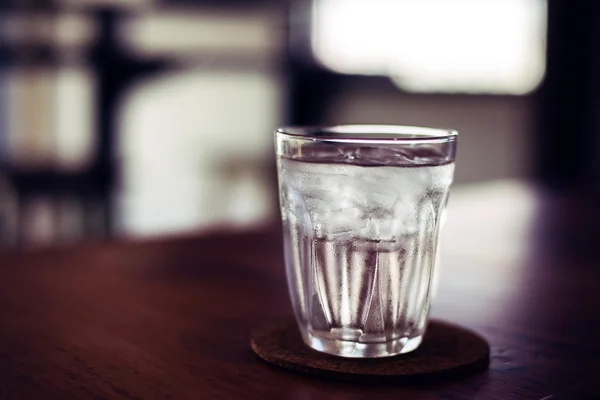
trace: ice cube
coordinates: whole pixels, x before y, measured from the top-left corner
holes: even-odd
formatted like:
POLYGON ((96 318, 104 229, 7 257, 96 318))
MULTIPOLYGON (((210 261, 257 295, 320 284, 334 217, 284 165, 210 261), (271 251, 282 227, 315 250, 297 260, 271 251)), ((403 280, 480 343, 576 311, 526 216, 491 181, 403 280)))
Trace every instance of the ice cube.
POLYGON ((346 236, 350 239, 363 228, 364 223, 361 217, 361 211, 356 208, 345 208, 347 209, 323 210, 312 210, 311 215, 315 236, 321 238, 331 238, 335 237, 346 236))

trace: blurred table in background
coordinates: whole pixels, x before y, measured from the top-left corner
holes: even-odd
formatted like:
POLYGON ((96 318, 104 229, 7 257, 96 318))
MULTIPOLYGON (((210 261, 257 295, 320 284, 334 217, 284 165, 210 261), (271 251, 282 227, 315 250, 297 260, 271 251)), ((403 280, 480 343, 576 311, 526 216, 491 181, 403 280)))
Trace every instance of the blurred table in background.
POLYGON ((48 399, 154 399, 170 398, 275 399, 381 398, 484 399, 579 399, 600 397, 597 373, 600 369, 600 302, 598 256, 594 240, 599 234, 597 205, 587 197, 551 193, 523 182, 503 181, 453 191, 442 246, 442 273, 432 315, 473 328, 489 339, 492 349, 489 371, 458 380, 408 386, 366 386, 325 381, 283 371, 260 362, 248 348, 249 330, 273 318, 290 315, 279 229, 141 241, 117 242, 2 254, 0 258, 0 397, 48 399))

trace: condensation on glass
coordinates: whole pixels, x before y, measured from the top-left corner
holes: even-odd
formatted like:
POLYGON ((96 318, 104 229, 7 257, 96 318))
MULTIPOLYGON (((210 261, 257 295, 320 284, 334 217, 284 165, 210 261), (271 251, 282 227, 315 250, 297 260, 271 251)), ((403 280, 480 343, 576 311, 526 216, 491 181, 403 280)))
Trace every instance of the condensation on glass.
POLYGON ((418 347, 425 332, 432 294, 432 284, 437 256, 438 240, 442 218, 453 176, 457 133, 451 130, 410 127, 353 125, 324 128, 287 128, 276 131, 276 138, 280 201, 284 233, 285 260, 289 290, 297 322, 304 341, 314 349, 343 357, 383 357, 411 351, 418 347))

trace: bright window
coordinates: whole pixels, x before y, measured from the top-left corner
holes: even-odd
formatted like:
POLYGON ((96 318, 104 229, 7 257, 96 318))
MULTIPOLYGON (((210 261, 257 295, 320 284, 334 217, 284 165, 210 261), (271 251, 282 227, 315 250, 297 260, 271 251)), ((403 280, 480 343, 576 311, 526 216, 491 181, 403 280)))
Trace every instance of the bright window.
POLYGON ((524 94, 536 88, 543 78, 545 67, 546 0, 315 0, 313 15, 313 50, 318 61, 328 68, 341 73, 390 76, 404 90, 419 92, 451 92, 513 94, 524 94))

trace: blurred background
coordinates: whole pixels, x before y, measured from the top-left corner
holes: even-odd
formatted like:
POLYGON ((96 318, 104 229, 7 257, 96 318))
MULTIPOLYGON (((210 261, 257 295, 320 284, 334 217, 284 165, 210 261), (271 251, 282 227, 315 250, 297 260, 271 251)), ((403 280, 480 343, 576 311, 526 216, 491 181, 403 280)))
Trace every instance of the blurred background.
POLYGON ((278 125, 360 123, 425 125, 458 129, 461 135, 456 173, 457 187, 493 180, 522 179, 571 190, 598 190, 600 176, 600 2, 548 0, 4 0, 0 2, 0 248, 54 245, 116 237, 143 237, 225 229, 245 229, 277 223, 278 209, 272 132, 278 125))

